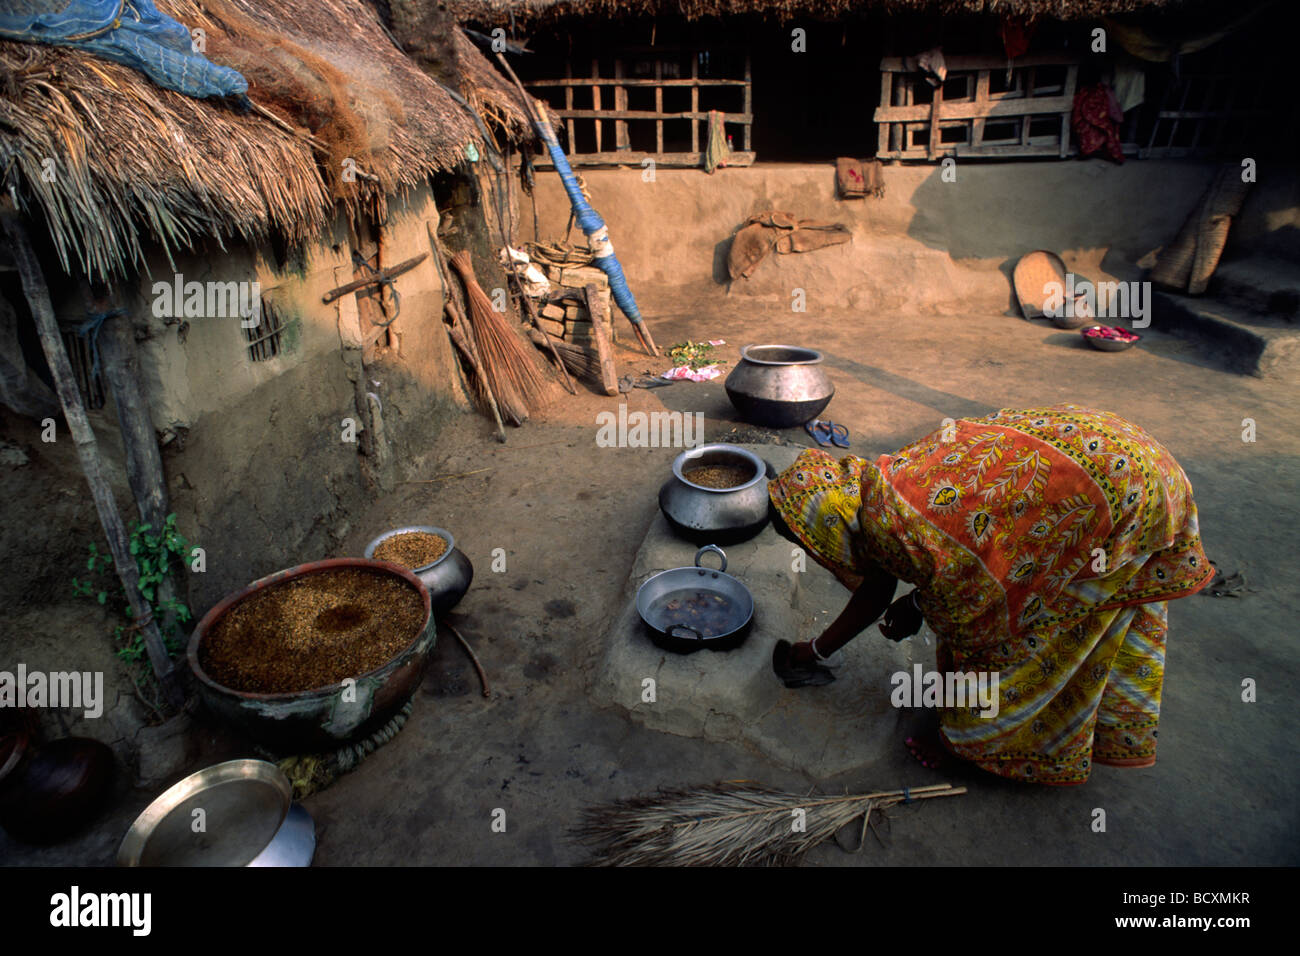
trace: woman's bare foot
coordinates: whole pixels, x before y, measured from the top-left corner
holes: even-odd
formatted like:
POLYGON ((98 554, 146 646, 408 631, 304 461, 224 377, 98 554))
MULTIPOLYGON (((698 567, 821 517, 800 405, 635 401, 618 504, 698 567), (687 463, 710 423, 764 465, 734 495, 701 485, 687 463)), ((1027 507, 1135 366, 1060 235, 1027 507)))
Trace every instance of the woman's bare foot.
POLYGON ((942 769, 948 762, 948 755, 940 740, 937 732, 926 732, 905 738, 905 744, 909 752, 921 765, 930 769, 942 769))

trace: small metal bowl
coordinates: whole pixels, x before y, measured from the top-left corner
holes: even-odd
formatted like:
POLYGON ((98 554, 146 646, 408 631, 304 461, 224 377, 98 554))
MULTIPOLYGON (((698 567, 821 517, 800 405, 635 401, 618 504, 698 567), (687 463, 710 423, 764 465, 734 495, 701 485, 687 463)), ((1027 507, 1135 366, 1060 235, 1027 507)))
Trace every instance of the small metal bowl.
POLYGON ((1136 337, 1124 342, 1088 335, 1090 330, 1103 328, 1097 324, 1081 330, 1081 334, 1085 342, 1095 349, 1106 352, 1119 352, 1129 349, 1142 338, 1135 333, 1130 333, 1136 337))
POLYGON ((315 849, 314 825, 305 810, 292 804, 292 786, 275 764, 255 759, 239 759, 221 763, 189 775, 159 796, 139 815, 123 839, 117 855, 118 865, 126 867, 147 866, 309 866, 315 849))

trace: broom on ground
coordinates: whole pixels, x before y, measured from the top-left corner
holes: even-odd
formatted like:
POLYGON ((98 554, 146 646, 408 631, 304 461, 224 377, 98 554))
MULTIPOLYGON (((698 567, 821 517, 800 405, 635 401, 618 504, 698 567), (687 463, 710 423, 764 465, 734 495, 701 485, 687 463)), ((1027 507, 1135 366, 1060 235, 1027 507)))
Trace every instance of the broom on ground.
POLYGON ((580 841, 594 847, 590 866, 764 866, 796 864, 811 848, 833 837, 843 827, 860 819, 863 840, 873 813, 904 802, 964 794, 967 788, 941 784, 901 790, 832 797, 784 792, 757 786, 731 782, 687 789, 661 790, 656 796, 634 798, 587 810, 575 834, 580 841))
POLYGON ((551 396, 551 383, 537 363, 533 353, 493 307, 491 302, 476 280, 468 251, 462 251, 451 257, 451 264, 461 277, 465 287, 470 321, 478 354, 502 415, 518 426, 527 420, 531 412, 547 404, 551 396))

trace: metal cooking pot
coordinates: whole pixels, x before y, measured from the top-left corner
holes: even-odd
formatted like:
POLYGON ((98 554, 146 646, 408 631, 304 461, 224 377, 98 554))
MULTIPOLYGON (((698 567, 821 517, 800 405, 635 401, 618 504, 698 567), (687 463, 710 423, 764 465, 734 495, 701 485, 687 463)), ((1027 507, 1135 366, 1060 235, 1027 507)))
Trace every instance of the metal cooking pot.
POLYGON ((672 466, 672 476, 661 487, 658 501, 666 519, 677 534, 698 544, 708 541, 730 543, 746 540, 760 532, 767 524, 771 507, 768 491, 768 481, 777 476, 774 467, 748 450, 733 445, 717 443, 686 450, 676 457, 672 466), (739 485, 730 488, 718 489, 692 483, 685 476, 684 471, 707 465, 724 465, 749 469, 750 477, 739 485))
POLYGON ((742 349, 741 358, 724 383, 727 395, 744 419, 758 425, 775 428, 787 428, 801 425, 817 416, 829 403, 834 393, 834 386, 821 364, 825 357, 818 350, 784 345, 750 345, 742 349))
POLYGON ((741 581, 725 573, 727 562, 725 552, 715 545, 706 545, 696 552, 693 567, 681 567, 660 572, 647 579, 638 590, 636 602, 637 609, 655 644, 667 650, 678 653, 691 653, 701 649, 730 650, 743 644, 752 624, 754 607, 752 594, 741 581), (689 616, 673 609, 674 597, 685 592, 692 592, 722 604, 721 624, 710 633, 685 623, 689 616), (708 552, 716 553, 721 559, 720 569, 712 570, 701 566, 701 558, 708 552))
POLYGON ((472 582, 474 573, 471 561, 455 544, 454 536, 445 529, 433 526, 406 526, 385 532, 370 542, 364 550, 364 558, 374 560, 375 550, 388 538, 407 533, 422 532, 443 538, 447 543, 447 549, 436 561, 412 570, 430 592, 434 616, 440 616, 455 607, 468 590, 472 582))

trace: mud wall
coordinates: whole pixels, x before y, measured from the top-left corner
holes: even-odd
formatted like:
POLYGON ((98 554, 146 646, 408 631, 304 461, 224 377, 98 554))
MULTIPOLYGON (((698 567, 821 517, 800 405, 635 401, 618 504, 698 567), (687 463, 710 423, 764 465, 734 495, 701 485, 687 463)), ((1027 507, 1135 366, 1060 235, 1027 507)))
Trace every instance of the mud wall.
MULTIPOLYGON (((637 297, 651 305, 661 295, 695 294, 791 299, 793 289, 804 289, 810 315, 820 308, 921 315, 1007 307, 1010 303, 1009 271, 1020 254, 1040 248, 1055 250, 1084 275, 1136 278, 1138 262, 1172 239, 1213 175, 1211 164, 1168 161, 1130 161, 1119 167, 1103 161, 958 163, 954 181, 945 181, 939 165, 886 165, 884 199, 837 199, 831 164, 759 164, 746 168, 723 168, 711 176, 698 169, 656 169, 652 181, 641 167, 581 170, 595 206, 609 224, 615 247, 637 297), (726 254, 734 231, 749 215, 772 209, 850 226, 851 243, 801 254, 768 257, 748 280, 727 281, 726 254)), ((553 171, 538 172, 536 193, 542 238, 562 237, 570 204, 553 171)), ((522 219, 531 230, 531 214, 522 219)))
MULTIPOLYGON (((224 595, 258 577, 290 565, 332 555, 367 500, 382 489, 363 480, 360 457, 364 441, 345 441, 345 418, 366 427, 357 407, 358 392, 377 397, 388 451, 385 481, 399 480, 422 466, 447 419, 469 407, 442 320, 443 289, 432 257, 395 279, 401 310, 390 327, 391 339, 363 369, 356 297, 350 294, 326 306, 321 296, 354 277, 347 228, 340 217, 331 236, 311 247, 302 260, 281 264, 269 247, 178 257, 174 269, 163 260, 152 262, 151 276, 141 279, 136 309, 142 364, 156 428, 165 435, 164 460, 173 506, 187 535, 207 550, 207 572, 191 576, 191 604, 199 615, 224 595), (285 322, 279 354, 254 362, 238 317, 186 316, 183 323, 152 315, 153 282, 169 280, 177 271, 187 280, 257 280, 285 322)), ((379 229, 380 264, 386 267, 430 250, 426 224, 438 225, 432 194, 426 187, 403 199, 391 199, 389 219, 379 229)))

